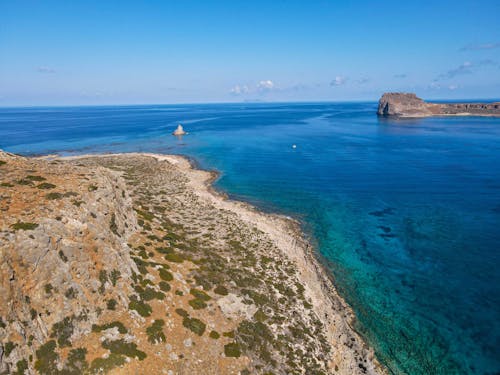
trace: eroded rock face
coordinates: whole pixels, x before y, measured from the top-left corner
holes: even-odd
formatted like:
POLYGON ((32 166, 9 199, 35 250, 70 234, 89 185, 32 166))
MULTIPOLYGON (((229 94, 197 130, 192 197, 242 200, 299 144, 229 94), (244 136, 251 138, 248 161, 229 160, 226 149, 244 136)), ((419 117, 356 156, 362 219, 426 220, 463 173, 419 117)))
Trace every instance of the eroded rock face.
POLYGON ((129 254, 126 239, 137 227, 134 213, 123 183, 113 171, 101 168, 90 171, 74 165, 22 158, 0 152, 1 167, 0 211, 0 333, 0 374, 13 373, 30 356, 36 358, 36 348, 53 339, 61 348, 70 347, 72 342, 91 332, 92 324, 97 322, 101 311, 106 309, 106 299, 113 299, 122 304, 128 304, 132 272, 138 269, 129 254))
POLYGON ((187 160, 175 156, 119 155, 49 160, 24 158, 0 152, 0 375, 15 374, 67 375, 72 374, 205 374, 272 373, 282 375, 293 373, 312 374, 385 374, 361 339, 350 327, 351 313, 323 277, 317 276, 317 267, 302 250, 305 245, 295 224, 274 216, 261 215, 245 204, 227 201, 209 191, 206 184, 214 176, 207 172, 192 169, 187 160))
POLYGON ((488 103, 434 103, 426 102, 418 97, 413 93, 384 93, 379 102, 377 114, 381 116, 408 117, 448 116, 500 116, 500 102, 488 103))
POLYGON ((432 114, 427 107, 425 102, 412 93, 386 93, 380 98, 377 114, 384 116, 426 116, 432 114))

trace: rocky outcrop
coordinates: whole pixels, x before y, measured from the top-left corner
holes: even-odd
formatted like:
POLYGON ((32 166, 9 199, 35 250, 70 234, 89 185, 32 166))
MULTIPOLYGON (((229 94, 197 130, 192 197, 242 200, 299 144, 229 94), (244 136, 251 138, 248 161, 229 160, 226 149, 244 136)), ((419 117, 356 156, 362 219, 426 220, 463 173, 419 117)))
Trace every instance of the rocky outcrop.
MULTIPOLYGON (((0 374, 31 373, 34 367, 40 373, 54 373, 49 367, 31 362, 27 358, 41 358, 40 350, 52 341, 60 348, 69 348, 75 342, 89 334, 110 300, 116 301, 116 305, 127 306, 129 302, 128 296, 132 291, 131 275, 138 271, 126 242, 131 233, 135 232, 138 228, 131 200, 125 190, 124 182, 116 172, 103 168, 91 170, 74 165, 17 157, 0 151, 0 340, 0 374)), ((58 365, 64 367, 62 360, 58 365)))
POLYGON ((412 93, 384 93, 379 102, 377 114, 381 116, 406 117, 452 116, 500 116, 500 102, 488 103, 436 103, 426 102, 412 93))
POLYGON ((176 136, 179 136, 187 134, 184 130, 181 124, 178 124, 177 128, 176 129, 172 134, 176 136))
POLYGON ((213 173, 193 169, 186 159, 174 156, 134 154, 54 159, 30 159, 0 152, 0 375, 13 374, 67 375, 88 374, 278 374, 374 374, 386 373, 352 327, 354 317, 314 258, 310 246, 301 236, 298 224, 282 217, 262 214, 244 203, 229 201, 208 188, 213 173))

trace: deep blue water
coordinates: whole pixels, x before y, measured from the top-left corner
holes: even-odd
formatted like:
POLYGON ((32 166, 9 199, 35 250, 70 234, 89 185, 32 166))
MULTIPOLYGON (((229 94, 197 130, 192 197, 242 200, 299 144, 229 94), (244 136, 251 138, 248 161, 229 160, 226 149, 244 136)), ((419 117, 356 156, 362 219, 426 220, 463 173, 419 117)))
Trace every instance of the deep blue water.
POLYGON ((353 307, 358 317, 357 328, 375 348, 379 357, 393 372, 413 374, 499 373, 500 366, 500 118, 442 118, 411 120, 382 120, 375 115, 376 103, 309 103, 305 104, 243 104, 0 109, 0 149, 27 155, 58 152, 67 154, 78 153, 139 151, 185 154, 195 158, 202 167, 221 171, 217 185, 235 197, 247 200, 265 209, 282 212, 299 218, 316 243, 342 294, 353 307), (180 121, 191 134, 180 140, 169 134, 180 121))

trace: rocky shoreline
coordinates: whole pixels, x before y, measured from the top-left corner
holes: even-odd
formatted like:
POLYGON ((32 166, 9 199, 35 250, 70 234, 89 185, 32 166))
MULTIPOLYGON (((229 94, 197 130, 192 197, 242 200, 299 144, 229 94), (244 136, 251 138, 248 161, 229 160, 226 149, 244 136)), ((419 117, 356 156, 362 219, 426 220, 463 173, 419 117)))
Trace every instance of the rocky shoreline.
POLYGON ((351 326, 355 315, 336 291, 327 273, 316 258, 313 247, 305 240, 298 223, 283 216, 262 213, 247 203, 230 200, 211 186, 216 174, 194 168, 188 160, 179 156, 140 154, 94 155, 65 158, 29 159, 1 153, 1 188, 3 217, 0 221, 0 245, 3 268, 0 289, 23 290, 22 294, 8 294, 0 311, 0 373, 26 368, 25 373, 57 373, 74 369, 75 373, 132 373, 136 371, 171 374, 244 374, 257 373, 376 374, 387 373, 351 326), (24 252, 25 245, 37 248, 47 241, 57 244, 68 242, 67 226, 76 233, 67 250, 55 245, 46 250, 51 262, 33 260, 24 252), (46 282, 43 277, 54 280, 52 287, 63 293, 50 292, 51 304, 46 303, 46 282), (61 266, 72 270, 63 284, 55 280, 61 266), (94 259, 86 277, 81 278, 89 264, 75 258, 82 256, 94 259), (95 212, 101 204, 113 205, 104 217, 95 212), (74 285, 78 298, 68 299, 66 284, 74 285), (48 351, 53 361, 46 363, 38 357, 48 351), (88 248, 79 246, 81 235, 88 239, 88 248), (109 257, 118 250, 120 262, 116 263, 109 257), (46 204, 47 194, 61 194, 46 204), (22 185, 27 176, 39 181, 22 185), (117 272, 121 274, 113 283, 109 276, 117 272), (60 227, 59 239, 54 239, 56 225, 60 227), (23 223, 32 225, 20 230, 13 230, 23 223), (39 330, 37 321, 43 322, 46 331, 39 330), (99 221, 90 227, 86 219, 99 221), (95 257, 96 239, 101 241, 95 257), (22 299, 25 307, 14 306, 22 299), (21 319, 19 309, 28 314, 21 319), (34 325, 24 323, 33 318, 34 325), (18 276, 12 281, 13 269, 18 276), (64 308, 54 305, 56 299, 64 308))
POLYGON ((379 116, 407 118, 429 117, 436 116, 472 116, 495 117, 500 117, 500 102, 486 103, 436 103, 426 102, 412 93, 384 93, 379 101, 377 113, 379 116))

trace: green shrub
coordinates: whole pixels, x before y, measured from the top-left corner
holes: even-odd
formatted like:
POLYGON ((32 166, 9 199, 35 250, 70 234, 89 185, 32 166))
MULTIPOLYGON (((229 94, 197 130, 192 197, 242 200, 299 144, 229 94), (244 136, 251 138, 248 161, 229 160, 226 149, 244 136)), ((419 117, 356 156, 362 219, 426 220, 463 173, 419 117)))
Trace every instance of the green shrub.
POLYGON ((207 307, 207 304, 203 301, 199 299, 196 298, 189 301, 188 302, 188 303, 192 308, 196 310, 203 309, 207 307))
POLYGON ((114 322, 106 323, 101 325, 93 324, 92 327, 92 332, 98 332, 96 333, 112 328, 117 327, 120 334, 127 334, 127 330, 123 323, 119 321, 112 321, 114 322))
POLYGON ((165 296, 162 292, 157 291, 154 289, 150 287, 146 287, 145 289, 141 289, 143 288, 139 286, 134 287, 139 294, 142 300, 147 301, 149 301, 155 299, 162 300, 166 297, 165 296))
POLYGON ((198 289, 192 288, 190 291, 191 294, 196 298, 203 301, 208 301, 212 298, 206 293, 198 289))
POLYGON ((185 260, 184 259, 180 254, 172 252, 173 253, 169 253, 164 256, 165 260, 176 263, 181 263, 185 260))
POLYGON ((8 342, 6 342, 4 346, 4 351, 5 357, 8 357, 13 350, 13 349, 18 345, 10 341, 8 342))
POLYGON ((148 336, 148 341, 154 344, 158 343, 163 342, 166 340, 165 336, 163 332, 163 327, 165 323, 164 320, 160 319, 154 321, 153 324, 146 329, 146 332, 148 336))
POLYGON ((224 347, 224 352, 226 357, 236 357, 236 358, 240 357, 241 353, 240 346, 236 343, 233 342, 233 343, 226 344, 224 347))
POLYGON ((188 317, 189 315, 189 313, 185 310, 181 308, 177 308, 175 311, 177 314, 183 317, 188 317))
POLYGON ((228 291, 227 288, 221 285, 218 285, 214 290, 215 293, 223 296, 228 295, 228 291))
POLYGON ((159 271, 159 275, 162 280, 167 281, 171 281, 173 280, 173 276, 172 273, 171 273, 164 268, 160 268, 159 271))
POLYGON ((196 334, 200 336, 202 336, 206 328, 206 324, 204 323, 200 320, 196 318, 183 317, 183 326, 187 328, 196 334))
POLYGON ((90 374, 96 374, 107 373, 114 368, 124 365, 126 362, 125 356, 118 354, 112 353, 106 358, 97 358, 92 361, 90 368, 90 374))
POLYGON ((26 359, 22 359, 16 363, 16 367, 17 369, 14 375, 24 375, 26 370, 28 370, 28 363, 26 359))
POLYGON ((171 290, 171 288, 170 284, 164 281, 160 281, 159 286, 162 291, 167 292, 171 290))
POLYGON ((60 193, 56 192, 52 192, 45 195, 46 198, 50 200, 57 200, 62 198, 64 196, 60 193))
POLYGON ((130 299, 129 305, 129 309, 137 311, 137 313, 143 317, 148 317, 152 314, 152 310, 151 306, 147 304, 142 301, 138 300, 135 296, 131 296, 130 299))
POLYGON ((36 182, 44 181, 47 179, 41 176, 31 175, 29 175, 24 178, 31 181, 38 181, 36 182))
POLYGON ((34 367, 39 373, 43 375, 47 375, 58 374, 59 370, 57 367, 57 362, 59 358, 58 354, 55 352, 56 344, 55 340, 51 340, 46 343, 40 346, 36 351, 36 355, 37 359, 35 362, 34 367))
POLYGON ((218 339, 220 338, 220 334, 217 331, 213 330, 212 330, 209 335, 210 338, 214 339, 218 339))
POLYGON ((44 285, 44 289, 46 294, 51 294, 53 289, 53 286, 49 283, 48 283, 44 285))
POLYGON ((70 287, 65 293, 66 298, 70 299, 74 299, 77 295, 77 291, 72 287, 70 287))
POLYGON ((16 180, 17 184, 22 185, 33 185, 33 182, 29 180, 23 179, 21 179, 17 181, 16 180))
POLYGON ((127 357, 136 358, 142 361, 147 357, 146 353, 141 351, 137 349, 137 344, 133 343, 129 343, 122 339, 117 340, 113 341, 106 340, 102 343, 102 347, 106 349, 110 350, 111 353, 115 354, 119 354, 127 356, 127 357))
POLYGON ((107 309, 110 310, 115 310, 117 305, 117 301, 114 299, 109 299, 107 302, 107 309))
POLYGON ((49 183, 43 182, 45 183, 42 183, 36 186, 38 189, 49 190, 47 189, 52 189, 56 187, 56 185, 49 183))
POLYGON ((65 317, 62 321, 55 323, 52 327, 52 331, 50 337, 52 338, 56 338, 57 342, 60 347, 66 347, 71 346, 71 342, 69 340, 74 330, 73 317, 65 317))
POLYGON ((112 283, 112 284, 115 288, 117 282, 121 275, 119 270, 115 269, 113 269, 110 274, 110 279, 112 283))
POLYGON ((116 216, 114 212, 111 216, 110 223, 110 229, 115 235, 120 236, 118 232, 118 229, 116 221, 116 216))
POLYGON ((63 260, 64 262, 68 262, 68 258, 67 258, 62 250, 59 250, 58 254, 62 261, 63 260))
POLYGON ((28 222, 22 222, 18 221, 17 223, 11 225, 11 228, 16 231, 19 230, 32 230, 36 229, 39 225, 39 224, 28 222))

